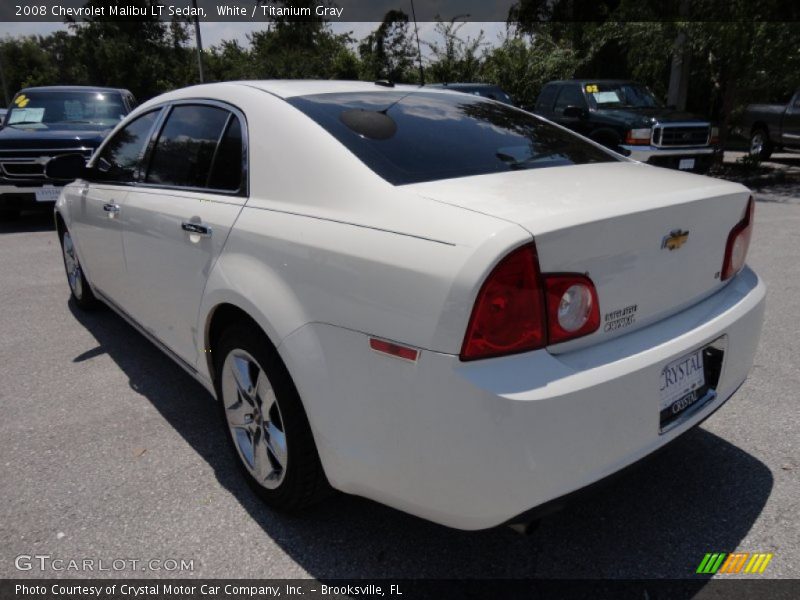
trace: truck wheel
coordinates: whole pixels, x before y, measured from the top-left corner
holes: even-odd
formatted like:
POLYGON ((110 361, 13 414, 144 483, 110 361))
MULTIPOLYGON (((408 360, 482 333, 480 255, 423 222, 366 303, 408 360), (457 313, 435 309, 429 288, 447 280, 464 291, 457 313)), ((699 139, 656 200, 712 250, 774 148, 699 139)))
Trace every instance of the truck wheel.
POLYGON ((229 434, 228 438, 241 469, 250 487, 271 507, 287 512, 298 512, 318 502, 329 493, 330 487, 324 474, 306 415, 294 383, 276 351, 262 334, 249 325, 236 324, 225 330, 213 348, 215 363, 215 386, 229 434))
POLYGON ((762 128, 753 129, 750 140, 750 145, 749 154, 761 160, 765 160, 769 159, 773 151, 773 146, 769 138, 767 130, 762 128))

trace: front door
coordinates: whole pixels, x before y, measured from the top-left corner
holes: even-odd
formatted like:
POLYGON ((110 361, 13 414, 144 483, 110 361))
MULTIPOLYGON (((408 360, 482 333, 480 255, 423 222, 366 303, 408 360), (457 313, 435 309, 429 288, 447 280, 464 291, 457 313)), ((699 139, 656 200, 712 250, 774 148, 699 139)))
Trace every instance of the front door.
POLYGON ((116 302, 125 295, 126 277, 121 221, 125 208, 125 201, 132 184, 136 178, 139 165, 160 111, 151 111, 136 119, 115 134, 104 146, 99 155, 93 162, 94 169, 89 181, 80 186, 69 186, 70 200, 71 232, 89 281, 102 294, 116 302))
POLYGON ((131 190, 126 200, 123 221, 123 241, 129 285, 124 306, 131 316, 188 364, 195 364, 203 335, 195 331, 200 304, 207 279, 231 229, 246 200, 245 157, 241 118, 223 104, 195 102, 174 104, 167 116, 148 160, 149 165, 141 183, 131 190))

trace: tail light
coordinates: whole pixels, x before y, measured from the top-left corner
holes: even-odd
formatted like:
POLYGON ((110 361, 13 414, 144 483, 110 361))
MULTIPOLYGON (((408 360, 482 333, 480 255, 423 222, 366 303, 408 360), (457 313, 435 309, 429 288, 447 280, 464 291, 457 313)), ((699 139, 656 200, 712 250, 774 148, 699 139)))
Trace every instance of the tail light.
POLYGON ((471 360, 521 352, 539 348, 545 345, 546 335, 544 324, 544 301, 535 246, 531 244, 517 249, 504 258, 494 269, 483 284, 475 303, 461 352, 461 360, 471 360))
POLYGON ((649 145, 651 138, 651 128, 640 128, 638 129, 632 129, 627 131, 625 139, 625 143, 628 145, 649 145))
POLYGON ((596 290, 591 280, 584 275, 571 273, 544 275, 540 273, 535 245, 531 243, 512 252, 499 263, 488 276, 477 297, 467 329, 460 356, 463 361, 513 354, 541 348, 550 343, 561 342, 588 334, 596 330, 600 322, 596 290))
POLYGON ((741 270, 744 266, 752 234, 754 213, 754 200, 752 196, 749 199, 745 214, 743 219, 733 227, 728 237, 721 275, 721 280, 727 280, 741 270))
POLYGON ((599 307, 595 288, 593 283, 588 277, 578 274, 545 275, 547 316, 549 335, 549 343, 557 343, 585 335, 594 331, 598 328, 600 321, 599 307))

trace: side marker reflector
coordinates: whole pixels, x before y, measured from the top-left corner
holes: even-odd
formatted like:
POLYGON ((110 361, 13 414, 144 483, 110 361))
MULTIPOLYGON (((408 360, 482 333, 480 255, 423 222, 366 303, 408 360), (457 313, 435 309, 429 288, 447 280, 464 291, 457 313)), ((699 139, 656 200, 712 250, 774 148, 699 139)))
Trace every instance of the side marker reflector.
POLYGON ((374 338, 370 338, 369 342, 371 350, 413 362, 417 361, 419 353, 417 349, 399 345, 391 342, 374 338))

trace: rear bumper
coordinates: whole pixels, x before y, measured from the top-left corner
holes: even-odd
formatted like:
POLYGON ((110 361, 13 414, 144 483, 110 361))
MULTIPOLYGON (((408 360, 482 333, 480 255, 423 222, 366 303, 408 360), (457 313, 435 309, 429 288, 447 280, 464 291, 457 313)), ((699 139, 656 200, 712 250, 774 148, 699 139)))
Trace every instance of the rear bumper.
POLYGON ((365 334, 322 324, 310 324, 289 335, 278 348, 295 379, 307 411, 325 470, 334 487, 370 498, 442 524, 463 529, 481 529, 504 523, 527 511, 599 481, 650 454, 693 427, 722 405, 744 381, 753 362, 763 319, 765 288, 757 276, 747 268, 716 294, 678 314, 637 331, 591 347, 555 356, 543 350, 507 357, 463 364, 456 356, 423 351, 415 364, 371 352, 365 334), (664 434, 659 433, 658 392, 661 372, 666 364, 723 336, 728 340, 716 397, 664 434))

